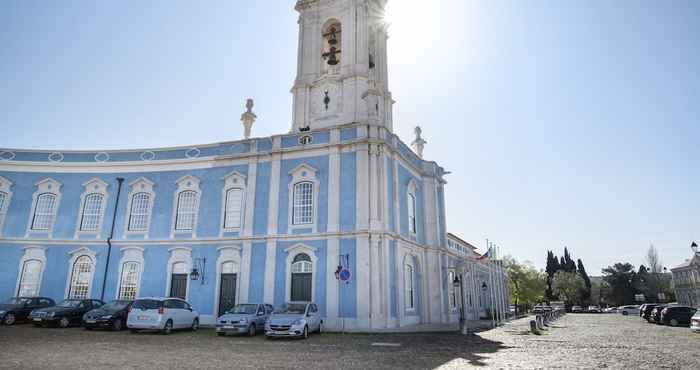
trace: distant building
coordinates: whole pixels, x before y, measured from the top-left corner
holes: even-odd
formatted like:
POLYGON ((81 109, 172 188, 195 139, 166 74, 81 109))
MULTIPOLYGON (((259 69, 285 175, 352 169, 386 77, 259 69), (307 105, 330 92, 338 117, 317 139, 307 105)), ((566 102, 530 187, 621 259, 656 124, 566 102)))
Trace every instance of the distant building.
POLYGON ((671 269, 673 276, 673 282, 677 303, 693 307, 700 307, 700 252, 694 251, 694 255, 682 264, 676 267, 671 269))

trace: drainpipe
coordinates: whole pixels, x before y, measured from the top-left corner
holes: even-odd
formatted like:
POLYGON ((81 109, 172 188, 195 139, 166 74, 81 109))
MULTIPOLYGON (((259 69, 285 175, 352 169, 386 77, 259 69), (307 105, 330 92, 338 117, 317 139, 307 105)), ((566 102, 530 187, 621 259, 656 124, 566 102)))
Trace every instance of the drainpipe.
POLYGON ((118 177, 116 179, 118 183, 117 194, 114 207, 110 233, 109 237, 107 239, 108 248, 106 262, 103 277, 103 279, 100 300, 104 301, 105 290, 108 273, 109 266, 112 247, 111 241, 113 238, 114 230, 116 221, 116 217, 117 213, 122 185, 124 178, 118 177))

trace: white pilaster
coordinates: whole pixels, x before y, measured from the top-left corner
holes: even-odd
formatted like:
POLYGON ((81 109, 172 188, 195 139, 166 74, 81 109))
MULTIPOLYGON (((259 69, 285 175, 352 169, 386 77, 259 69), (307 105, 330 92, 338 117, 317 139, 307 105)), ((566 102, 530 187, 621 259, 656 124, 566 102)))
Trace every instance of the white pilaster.
MULTIPOLYGON (((381 223, 379 214, 380 200, 378 164, 378 160, 380 153, 379 144, 370 144, 369 149, 369 190, 370 226, 370 230, 381 230, 381 223)), ((375 131, 377 127, 370 127, 371 131, 375 131)))
POLYGON ((382 260, 380 250, 382 246, 382 240, 379 239, 379 235, 372 235, 370 241, 369 248, 370 246, 370 284, 369 288, 370 294, 370 306, 371 328, 382 328, 385 324, 385 319, 383 313, 382 299, 383 295, 383 291, 381 281, 382 264, 382 260))
POLYGON ((393 185, 393 199, 392 199, 394 210, 395 232, 400 235, 401 229, 400 227, 401 223, 401 218, 399 202, 399 194, 398 161, 398 157, 396 153, 392 153, 392 157, 393 185))
MULTIPOLYGON (((269 195, 268 220, 267 235, 269 236, 278 234, 278 228, 279 200, 280 176, 281 176, 280 167, 281 155, 278 153, 273 153, 271 163, 271 175, 269 195)), ((276 136, 273 140, 273 151, 274 149, 274 144, 279 145, 280 138, 276 136)))
MULTIPOLYGON (((329 188, 328 193, 328 224, 327 228, 328 232, 335 232, 339 231, 340 203, 340 158, 339 147, 335 146, 331 146, 329 149, 329 173, 328 184, 329 188)), ((331 132, 331 144, 336 144, 339 140, 339 129, 333 129, 331 132)))
POLYGON ((437 237, 437 214, 435 185, 436 183, 434 178, 430 177, 423 177, 423 208, 426 244, 430 246, 438 246, 437 237))
POLYGON ((358 144, 358 149, 356 153, 357 157, 356 164, 357 169, 356 184, 356 218, 356 230, 367 230, 369 226, 369 165, 369 149, 368 144, 358 144))
POLYGON ((264 286, 264 303, 274 304, 275 273, 276 258, 276 254, 277 244, 275 240, 268 240, 266 250, 266 261, 265 265, 264 286))
POLYGON ((249 286, 251 279, 250 271, 251 263, 251 253, 252 245, 250 241, 244 242, 241 255, 241 264, 240 268, 241 274, 241 278, 239 298, 240 303, 248 303, 249 297, 249 286))
POLYGON ((254 216, 257 172, 257 157, 255 157, 250 159, 246 186, 245 211, 244 219, 243 236, 251 236, 253 233, 254 216))
POLYGON ((357 327, 362 328, 368 328, 370 323, 370 273, 370 268, 369 264, 370 260, 370 245, 368 236, 364 235, 359 235, 356 240, 356 274, 357 292, 356 296, 357 302, 357 327))

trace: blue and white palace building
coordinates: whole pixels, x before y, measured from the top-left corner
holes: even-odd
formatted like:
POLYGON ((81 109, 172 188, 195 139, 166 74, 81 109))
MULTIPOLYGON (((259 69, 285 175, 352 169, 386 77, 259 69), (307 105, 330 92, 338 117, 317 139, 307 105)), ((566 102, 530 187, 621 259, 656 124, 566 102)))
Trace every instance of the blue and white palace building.
POLYGON ((470 307, 468 319, 475 319, 492 305, 489 264, 479 262, 472 246, 446 231, 444 169, 434 162, 422 158, 423 144, 419 128, 412 149, 393 133, 392 96, 388 88, 387 53, 387 26, 382 19, 386 0, 298 0, 295 8, 299 13, 298 71, 293 87, 293 119, 289 133, 259 138, 249 136, 256 118, 251 100, 242 116, 245 139, 197 146, 113 151, 55 151, 0 149, 0 298, 41 295, 56 298, 132 299, 143 296, 179 296, 187 299, 202 315, 202 323, 210 323, 234 303, 263 302, 277 306, 291 300, 312 300, 318 304, 326 329, 373 331, 414 325, 458 323, 461 301, 470 307), (464 278, 461 296, 454 277, 476 272, 476 277, 464 278))

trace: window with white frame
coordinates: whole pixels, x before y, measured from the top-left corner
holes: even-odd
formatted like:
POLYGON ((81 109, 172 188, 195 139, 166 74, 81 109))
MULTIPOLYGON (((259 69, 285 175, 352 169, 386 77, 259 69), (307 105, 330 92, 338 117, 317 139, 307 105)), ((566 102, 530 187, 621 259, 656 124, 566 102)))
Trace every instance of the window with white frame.
POLYGON ((311 224, 313 223, 314 199, 314 184, 311 182, 301 182, 294 185, 293 214, 293 225, 311 224))
POLYGON ((404 267, 404 282, 405 286, 404 288, 405 292, 404 293, 405 305, 406 309, 410 310, 414 309, 414 300, 413 269, 413 265, 406 264, 404 267))
POLYGON ((3 191, 0 191, 0 227, 2 227, 5 216, 6 215, 9 202, 9 194, 3 191))
POLYGON ((77 258, 73 264, 71 275, 70 286, 68 296, 69 299, 84 299, 88 298, 89 290, 92 277, 93 261, 88 255, 82 255, 77 258))
POLYGON ((128 230, 131 231, 147 231, 150 218, 151 208, 151 197, 149 193, 140 192, 142 193, 137 193, 132 196, 128 230))
POLYGON ((96 193, 92 193, 87 195, 85 198, 81 217, 80 228, 81 231, 95 231, 99 230, 100 223, 101 223, 104 195, 96 193))
POLYGON ((197 193, 193 191, 188 190, 179 192, 177 204, 176 225, 175 230, 192 230, 194 226, 195 218, 197 211, 197 193))
POLYGON ((416 198, 415 193, 409 192, 407 196, 408 218, 408 222, 409 232, 414 235, 417 231, 416 216, 416 198))
POLYGON ((44 193, 37 197, 31 229, 34 230, 50 230, 53 224, 55 213, 57 196, 52 193, 44 193))
POLYGON ((137 295, 138 284, 140 279, 141 267, 140 262, 130 261, 122 264, 122 266, 118 299, 123 300, 134 300, 137 295))
POLYGON ((38 296, 39 292, 40 282, 43 263, 38 260, 27 260, 23 263, 17 296, 22 297, 31 297, 38 296))
POLYGON ((457 302, 456 294, 456 290, 454 285, 455 275, 455 271, 453 270, 449 270, 448 273, 448 287, 449 307, 452 309, 456 308, 456 300, 457 302))
POLYGON ((225 204, 224 229, 231 229, 240 228, 242 223, 243 200, 244 196, 244 191, 240 188, 231 188, 226 191, 225 204))

